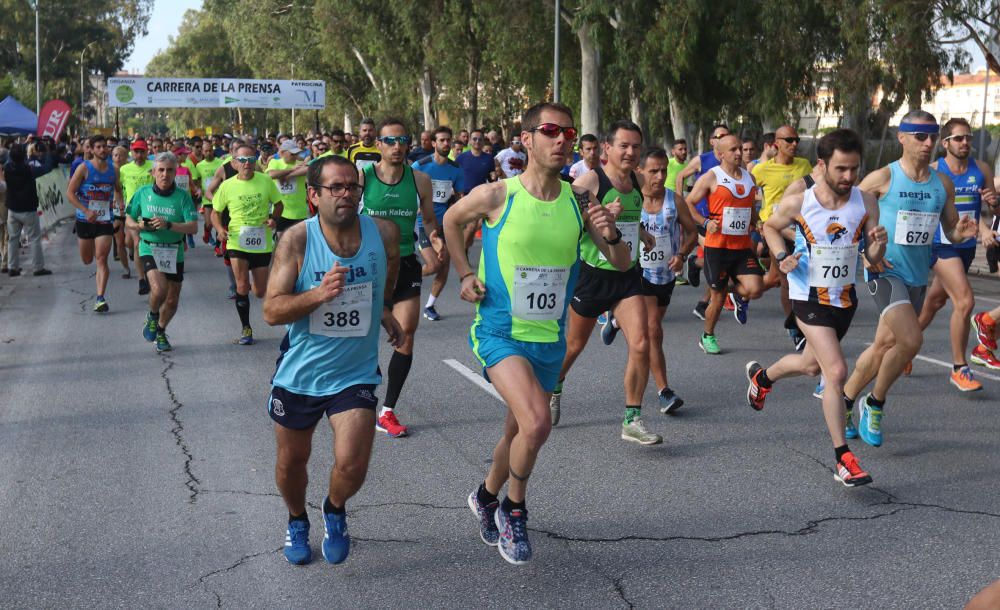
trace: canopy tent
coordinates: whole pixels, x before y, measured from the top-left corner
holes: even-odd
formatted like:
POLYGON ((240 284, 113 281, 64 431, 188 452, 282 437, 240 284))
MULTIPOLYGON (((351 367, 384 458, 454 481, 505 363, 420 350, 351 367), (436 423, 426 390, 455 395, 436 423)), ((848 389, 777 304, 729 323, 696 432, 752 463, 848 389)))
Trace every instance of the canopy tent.
POLYGON ((24 106, 11 96, 8 96, 0 102, 0 135, 24 135, 36 133, 38 119, 36 114, 24 106))

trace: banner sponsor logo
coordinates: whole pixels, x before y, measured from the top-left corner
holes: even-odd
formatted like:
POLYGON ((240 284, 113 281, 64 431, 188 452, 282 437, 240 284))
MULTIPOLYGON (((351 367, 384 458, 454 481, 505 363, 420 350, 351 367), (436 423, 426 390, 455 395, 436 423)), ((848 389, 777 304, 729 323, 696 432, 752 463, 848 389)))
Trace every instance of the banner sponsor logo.
POLYGON ((61 100, 50 100, 44 104, 38 117, 38 124, 36 132, 40 137, 50 137, 54 139, 58 139, 62 132, 68 120, 70 113, 70 108, 68 104, 61 100))

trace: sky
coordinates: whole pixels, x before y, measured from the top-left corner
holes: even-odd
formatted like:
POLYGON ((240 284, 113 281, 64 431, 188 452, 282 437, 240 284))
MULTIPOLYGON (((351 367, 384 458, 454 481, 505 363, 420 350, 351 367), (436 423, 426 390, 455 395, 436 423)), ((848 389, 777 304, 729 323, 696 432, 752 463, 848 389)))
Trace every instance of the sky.
POLYGON ((189 9, 201 9, 203 0, 155 0, 154 8, 148 26, 148 35, 137 40, 132 55, 125 63, 125 69, 132 73, 144 73, 147 64, 158 51, 165 49, 168 45, 168 37, 177 35, 184 13, 189 9))

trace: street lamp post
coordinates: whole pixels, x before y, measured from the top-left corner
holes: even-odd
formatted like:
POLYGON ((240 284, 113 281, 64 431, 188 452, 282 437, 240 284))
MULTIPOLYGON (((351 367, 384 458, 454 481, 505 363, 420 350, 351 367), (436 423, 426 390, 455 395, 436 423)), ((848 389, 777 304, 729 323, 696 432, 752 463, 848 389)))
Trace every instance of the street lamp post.
POLYGON ((84 97, 85 93, 84 86, 84 67, 83 58, 86 52, 95 42, 90 42, 81 50, 79 62, 80 68, 80 96, 79 113, 81 129, 84 123, 84 109, 85 101, 84 97))
POLYGON ((39 30, 39 0, 35 0, 34 4, 35 18, 35 36, 36 58, 36 114, 40 114, 41 104, 41 87, 40 64, 40 37, 39 30))

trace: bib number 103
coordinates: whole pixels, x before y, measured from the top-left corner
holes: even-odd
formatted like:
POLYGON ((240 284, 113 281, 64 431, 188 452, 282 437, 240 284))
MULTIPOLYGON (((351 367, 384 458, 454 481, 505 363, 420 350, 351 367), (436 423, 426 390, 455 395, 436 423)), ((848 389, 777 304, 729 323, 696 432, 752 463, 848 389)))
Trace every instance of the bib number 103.
POLYGON ((554 292, 546 293, 541 292, 537 293, 532 292, 525 296, 529 309, 536 310, 552 310, 556 308, 557 300, 557 296, 554 292))

